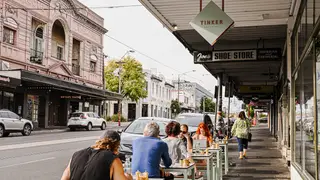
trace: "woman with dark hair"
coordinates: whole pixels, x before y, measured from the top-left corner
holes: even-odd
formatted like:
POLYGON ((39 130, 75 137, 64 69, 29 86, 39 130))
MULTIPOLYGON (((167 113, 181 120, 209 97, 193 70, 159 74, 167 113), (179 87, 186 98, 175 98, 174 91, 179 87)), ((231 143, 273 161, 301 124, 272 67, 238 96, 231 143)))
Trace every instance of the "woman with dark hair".
POLYGON ((248 141, 250 128, 251 126, 249 120, 246 118, 245 113, 244 111, 240 111, 238 119, 235 122, 232 128, 232 132, 231 130, 232 135, 237 137, 238 143, 239 159, 242 159, 247 157, 248 141))
POLYGON ((167 125, 165 130, 167 135, 167 138, 163 139, 163 141, 167 143, 169 151, 169 155, 172 161, 172 164, 177 163, 182 159, 184 159, 188 158, 188 153, 187 148, 184 143, 182 139, 179 138, 180 132, 180 128, 181 128, 179 123, 175 121, 172 121, 168 124, 167 125))
POLYGON ((204 123, 203 122, 199 124, 195 134, 192 138, 195 140, 203 139, 207 140, 207 145, 208 147, 212 145, 212 140, 213 140, 210 132, 208 126, 204 123))
POLYGON ((183 123, 180 127, 181 133, 180 132, 180 137, 184 143, 188 150, 188 152, 192 153, 193 146, 192 143, 192 139, 188 131, 188 125, 184 124, 183 123))
POLYGON ((121 160, 117 157, 120 144, 120 136, 117 132, 113 131, 106 131, 94 145, 74 153, 69 163, 62 176, 61 180, 112 180, 132 180, 132 176, 130 174, 124 173, 123 166, 121 160))

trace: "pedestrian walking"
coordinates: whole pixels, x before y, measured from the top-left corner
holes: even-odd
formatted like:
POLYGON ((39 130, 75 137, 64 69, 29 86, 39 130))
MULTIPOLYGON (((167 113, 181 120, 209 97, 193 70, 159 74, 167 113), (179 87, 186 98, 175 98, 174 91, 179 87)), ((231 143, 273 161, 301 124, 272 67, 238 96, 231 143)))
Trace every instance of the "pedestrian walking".
POLYGON ((118 152, 120 144, 120 135, 115 131, 110 130, 105 132, 96 143, 91 147, 89 147, 74 153, 69 163, 62 176, 61 180, 112 180, 133 180, 131 174, 124 173, 123 165, 121 161, 118 157, 118 152))
POLYGON ((239 159, 247 158, 247 153, 248 145, 250 130, 251 125, 249 121, 246 117, 244 111, 239 112, 239 116, 235 122, 232 128, 232 135, 237 137, 238 143, 239 159))

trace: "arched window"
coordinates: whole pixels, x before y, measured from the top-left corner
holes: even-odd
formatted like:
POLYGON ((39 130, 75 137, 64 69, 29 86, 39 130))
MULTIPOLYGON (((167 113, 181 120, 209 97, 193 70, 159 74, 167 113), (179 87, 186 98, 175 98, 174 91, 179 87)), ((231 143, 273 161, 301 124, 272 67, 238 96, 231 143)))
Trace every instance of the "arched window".
POLYGON ((52 30, 51 50, 51 56, 56 58, 60 60, 65 60, 65 52, 64 54, 65 48, 65 38, 66 36, 63 24, 62 23, 60 20, 56 20, 53 25, 52 30))

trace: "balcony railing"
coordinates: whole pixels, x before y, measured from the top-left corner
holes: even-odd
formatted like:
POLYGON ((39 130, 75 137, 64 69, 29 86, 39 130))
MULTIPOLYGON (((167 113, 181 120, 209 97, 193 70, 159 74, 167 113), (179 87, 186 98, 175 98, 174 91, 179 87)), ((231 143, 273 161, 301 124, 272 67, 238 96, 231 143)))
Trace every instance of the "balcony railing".
POLYGON ((80 65, 72 63, 72 73, 79 76, 80 74, 80 65))
POLYGON ((31 49, 31 51, 30 62, 38 64, 42 64, 43 60, 43 53, 44 52, 33 49, 31 49))

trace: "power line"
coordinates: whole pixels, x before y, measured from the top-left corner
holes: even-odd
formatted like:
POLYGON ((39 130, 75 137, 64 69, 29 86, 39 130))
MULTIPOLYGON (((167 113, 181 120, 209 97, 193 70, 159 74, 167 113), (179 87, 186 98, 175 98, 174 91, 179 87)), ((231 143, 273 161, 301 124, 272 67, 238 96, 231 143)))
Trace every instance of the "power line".
POLYGON ((56 8, 23 8, 15 7, 11 7, 8 9, 16 10, 14 9, 21 10, 79 10, 96 9, 110 9, 123 8, 138 7, 142 7, 142 5, 122 5, 118 6, 104 6, 92 7, 88 7, 82 8, 84 7, 75 8, 69 7, 71 8, 58 8, 60 7, 56 8))
MULTIPOLYGON (((112 37, 109 35, 106 34, 104 35, 111 39, 119 43, 119 44, 123 44, 122 45, 127 47, 127 48, 131 49, 140 54, 148 58, 149 59, 154 61, 166 67, 179 73, 183 73, 182 72, 165 64, 160 61, 155 59, 144 53, 140 51, 135 49, 128 45, 118 40, 113 37, 112 37)), ((196 80, 201 81, 201 80, 186 74, 185 76, 187 76, 191 78, 196 80)))
MULTIPOLYGON (((111 39, 128 48, 131 49, 140 54, 143 56, 147 57, 149 59, 154 61, 163 66, 175 71, 179 73, 183 73, 182 72, 170 66, 165 64, 158 60, 132 47, 111 36, 107 34, 103 34, 107 37, 111 39)), ((34 30, 30 29, 27 27, 19 26, 19 28, 23 29, 30 32, 34 33, 34 30)), ((184 75, 187 76, 198 81, 202 81, 201 80, 189 75, 184 75)), ((43 34, 44 39, 50 40, 49 39, 51 38, 47 35, 43 34)), ((102 53, 98 53, 97 55, 101 55, 103 56, 106 54, 102 53)), ((3 16, 2 18, 4 18, 3 16)))

